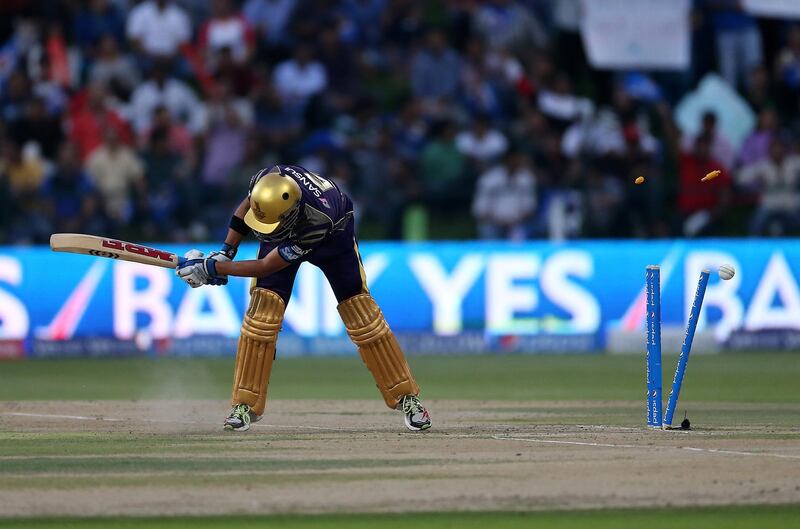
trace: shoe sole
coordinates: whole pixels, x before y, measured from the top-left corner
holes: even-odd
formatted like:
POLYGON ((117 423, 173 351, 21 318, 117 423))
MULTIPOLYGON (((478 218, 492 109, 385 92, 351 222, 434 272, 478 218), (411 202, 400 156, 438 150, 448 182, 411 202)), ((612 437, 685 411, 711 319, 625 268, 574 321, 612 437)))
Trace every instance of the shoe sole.
POLYGON ((239 428, 235 428, 231 425, 226 424, 222 427, 225 431, 238 432, 243 432, 249 430, 250 426, 249 424, 245 424, 245 425, 239 428))
POLYGON ((430 422, 420 427, 418 427, 411 425, 409 420, 408 417, 404 417, 404 421, 407 428, 409 430, 413 432, 417 432, 424 431, 430 428, 431 427, 431 423, 430 422))

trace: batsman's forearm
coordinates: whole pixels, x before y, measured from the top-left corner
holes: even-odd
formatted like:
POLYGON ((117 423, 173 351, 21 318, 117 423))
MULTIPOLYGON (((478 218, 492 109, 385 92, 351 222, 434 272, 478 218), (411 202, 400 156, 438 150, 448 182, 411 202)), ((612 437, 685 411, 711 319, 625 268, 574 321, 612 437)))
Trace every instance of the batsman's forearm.
POLYGON ((242 277, 264 277, 281 270, 290 264, 279 256, 276 250, 273 250, 263 258, 255 260, 233 261, 216 262, 216 271, 218 275, 242 277))
POLYGON ((237 248, 243 239, 243 235, 239 233, 234 230, 229 228, 227 235, 224 242, 232 247, 237 248))

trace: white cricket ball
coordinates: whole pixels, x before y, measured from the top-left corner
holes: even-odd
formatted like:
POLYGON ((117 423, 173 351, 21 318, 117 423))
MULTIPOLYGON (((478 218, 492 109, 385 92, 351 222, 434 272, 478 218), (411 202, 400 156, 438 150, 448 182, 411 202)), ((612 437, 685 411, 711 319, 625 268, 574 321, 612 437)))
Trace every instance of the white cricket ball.
POLYGON ((724 264, 719 267, 718 272, 721 279, 726 280, 730 280, 735 274, 735 269, 732 265, 728 264, 724 264))

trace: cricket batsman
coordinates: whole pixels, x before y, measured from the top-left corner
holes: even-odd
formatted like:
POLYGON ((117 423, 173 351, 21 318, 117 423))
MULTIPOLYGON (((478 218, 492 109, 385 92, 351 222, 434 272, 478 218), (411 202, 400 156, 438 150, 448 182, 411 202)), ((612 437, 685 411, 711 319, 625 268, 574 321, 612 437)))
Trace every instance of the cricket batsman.
POLYGON ((278 165, 261 170, 251 178, 247 196, 233 214, 222 250, 204 256, 198 249, 186 253, 187 261, 177 268, 176 274, 192 287, 227 284, 228 276, 254 277, 250 301, 241 329, 236 355, 230 415, 224 421, 225 430, 247 431, 251 423, 260 420, 265 409, 268 385, 279 331, 299 266, 307 261, 321 269, 331 286, 338 303, 337 309, 363 361, 371 373, 388 407, 404 412, 407 429, 414 431, 427 430, 431 425, 430 415, 418 398, 419 390, 397 341, 376 302, 369 292, 355 237, 352 200, 340 190, 334 182, 298 166, 278 165), (234 261, 239 244, 252 231, 261 242, 257 260, 234 261))

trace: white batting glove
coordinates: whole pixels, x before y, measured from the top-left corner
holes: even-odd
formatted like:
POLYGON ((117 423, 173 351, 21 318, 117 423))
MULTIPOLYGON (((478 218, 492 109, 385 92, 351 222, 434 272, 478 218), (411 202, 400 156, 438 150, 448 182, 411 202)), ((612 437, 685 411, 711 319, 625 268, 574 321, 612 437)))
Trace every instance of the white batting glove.
POLYGON ((202 261, 204 253, 196 249, 192 249, 185 254, 186 261, 176 268, 176 275, 193 288, 197 288, 208 283, 210 277, 205 268, 202 261))

